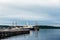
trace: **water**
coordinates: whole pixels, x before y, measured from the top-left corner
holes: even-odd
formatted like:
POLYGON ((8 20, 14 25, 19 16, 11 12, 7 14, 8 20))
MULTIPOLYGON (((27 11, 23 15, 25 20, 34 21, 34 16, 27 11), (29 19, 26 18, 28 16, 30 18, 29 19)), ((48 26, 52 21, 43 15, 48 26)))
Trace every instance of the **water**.
POLYGON ((11 37, 4 39, 1 40, 60 40, 60 29, 41 29, 38 31, 30 31, 30 34, 21 35, 17 36, 11 37))

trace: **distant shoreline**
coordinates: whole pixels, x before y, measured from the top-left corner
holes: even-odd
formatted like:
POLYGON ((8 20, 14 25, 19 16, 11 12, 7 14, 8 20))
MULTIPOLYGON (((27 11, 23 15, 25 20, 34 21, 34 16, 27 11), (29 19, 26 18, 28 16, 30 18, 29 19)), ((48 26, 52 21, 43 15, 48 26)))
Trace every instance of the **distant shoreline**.
MULTIPOLYGON (((39 25, 41 26, 36 26, 39 27, 41 29, 60 29, 60 27, 55 26, 51 26, 43 25, 39 25)), ((35 27, 35 26, 34 25, 34 27, 35 27)))
POLYGON ((41 29, 60 29, 60 28, 38 28, 41 29))
MULTIPOLYGON (((60 29, 60 27, 54 26, 42 25, 38 25, 36 26, 36 25, 32 27, 39 27, 41 29, 60 29)), ((0 25, 1 28, 6 27, 4 28, 13 27, 15 26, 4 25, 0 25)), ((24 27, 22 26, 16 26, 19 27, 24 27)))

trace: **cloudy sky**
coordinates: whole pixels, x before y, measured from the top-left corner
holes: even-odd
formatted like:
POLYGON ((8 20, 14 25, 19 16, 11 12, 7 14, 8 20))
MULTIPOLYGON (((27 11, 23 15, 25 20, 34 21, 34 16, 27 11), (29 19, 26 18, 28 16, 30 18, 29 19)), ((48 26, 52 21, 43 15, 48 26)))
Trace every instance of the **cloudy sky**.
POLYGON ((25 25, 26 23, 27 22, 32 25, 36 22, 38 22, 38 24, 43 25, 49 25, 60 26, 60 0, 0 0, 0 24, 8 25, 12 25, 12 22, 16 22, 17 20, 18 25, 25 25))

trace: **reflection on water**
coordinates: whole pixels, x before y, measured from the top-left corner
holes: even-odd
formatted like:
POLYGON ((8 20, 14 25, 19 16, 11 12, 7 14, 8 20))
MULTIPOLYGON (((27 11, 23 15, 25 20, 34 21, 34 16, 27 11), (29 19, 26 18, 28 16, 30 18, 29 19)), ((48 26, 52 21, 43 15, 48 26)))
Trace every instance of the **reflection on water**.
POLYGON ((1 40, 60 40, 60 29, 41 29, 38 31, 30 31, 30 34, 21 35, 17 36, 11 37, 4 39, 1 40))

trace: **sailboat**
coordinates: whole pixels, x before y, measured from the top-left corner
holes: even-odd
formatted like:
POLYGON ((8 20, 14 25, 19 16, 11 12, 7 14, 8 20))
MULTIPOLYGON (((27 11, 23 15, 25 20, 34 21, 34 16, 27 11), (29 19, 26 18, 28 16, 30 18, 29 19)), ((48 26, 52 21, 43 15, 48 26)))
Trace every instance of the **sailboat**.
POLYGON ((32 27, 34 26, 28 25, 28 22, 27 25, 23 26, 23 28, 31 30, 35 29, 32 27))

